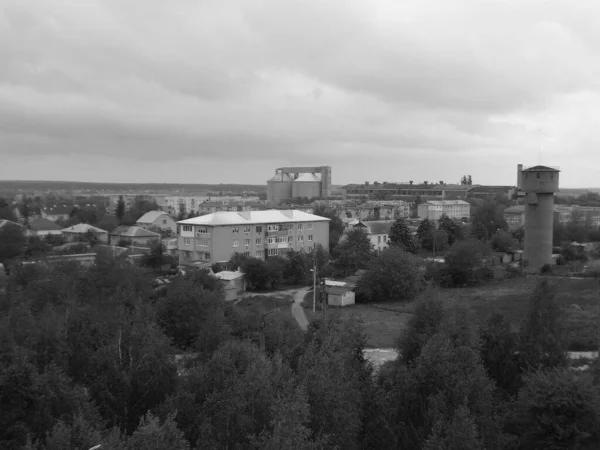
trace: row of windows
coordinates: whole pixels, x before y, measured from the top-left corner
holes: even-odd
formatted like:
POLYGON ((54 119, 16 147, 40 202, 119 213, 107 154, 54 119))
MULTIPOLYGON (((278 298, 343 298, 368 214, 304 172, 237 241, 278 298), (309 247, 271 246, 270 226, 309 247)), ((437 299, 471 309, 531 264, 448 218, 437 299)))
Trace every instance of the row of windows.
MULTIPOLYGON (((197 239, 197 245, 203 247, 209 247, 210 240, 209 239, 201 238, 199 239, 197 239)), ((183 244, 186 245, 191 245, 192 243, 192 238, 183 238, 183 244)))
MULTIPOLYGON (((267 231, 282 231, 293 230, 293 224, 278 224, 274 225, 267 225, 267 231)), ((239 234, 241 228, 244 233, 249 233, 251 230, 251 226, 246 226, 242 227, 232 227, 232 234, 239 234)), ((193 232, 193 226, 191 225, 182 225, 182 232, 193 232)), ((197 227, 197 233, 202 234, 208 234, 208 227, 197 227)), ((297 230, 301 232, 304 228, 304 224, 297 224, 297 230)), ((256 226, 256 233, 262 233, 262 226, 256 226)), ((313 224, 308 222, 307 227, 308 231, 313 229, 313 224)))

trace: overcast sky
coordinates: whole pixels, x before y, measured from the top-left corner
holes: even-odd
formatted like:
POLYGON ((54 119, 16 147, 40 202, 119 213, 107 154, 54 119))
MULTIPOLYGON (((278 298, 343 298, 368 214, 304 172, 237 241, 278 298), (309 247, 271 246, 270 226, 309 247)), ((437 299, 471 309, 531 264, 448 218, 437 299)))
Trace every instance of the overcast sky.
POLYGON ((58 0, 0 0, 0 178, 130 182, 264 183, 277 167, 292 165, 332 165, 334 184, 369 181, 458 181, 463 174, 471 174, 476 184, 516 184, 516 164, 542 164, 560 166, 562 187, 599 187, 600 145, 600 1, 596 0, 58 0))

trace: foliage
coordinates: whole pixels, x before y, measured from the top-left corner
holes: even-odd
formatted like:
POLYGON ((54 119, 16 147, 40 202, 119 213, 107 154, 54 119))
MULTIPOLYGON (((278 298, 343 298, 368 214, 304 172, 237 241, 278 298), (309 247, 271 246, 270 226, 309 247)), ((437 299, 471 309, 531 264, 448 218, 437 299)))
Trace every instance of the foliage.
POLYGON ((159 269, 165 264, 168 259, 165 257, 169 256, 165 254, 165 246, 161 242, 157 242, 152 244, 148 253, 144 254, 140 263, 143 267, 147 267, 151 268, 155 270, 159 269))
POLYGON ((185 220, 187 217, 186 204, 182 202, 178 204, 178 210, 177 219, 178 221, 185 220))
POLYGON ((530 370, 547 369, 565 366, 567 361, 562 336, 562 313, 560 307, 555 300, 556 292, 553 285, 547 280, 543 280, 536 288, 529 300, 528 312, 524 319, 520 333, 521 338, 519 352, 523 367, 530 370))
POLYGON ((436 252, 442 252, 446 251, 449 247, 449 236, 445 231, 441 230, 435 230, 430 234, 425 236, 421 243, 422 247, 428 250, 436 252))
POLYGON ((398 218, 392 225, 389 232, 389 242, 391 246, 395 246, 404 250, 410 253, 416 253, 419 248, 419 244, 408 227, 405 220, 402 218, 398 218))
POLYGON ((541 370, 528 375, 524 378, 524 385, 519 394, 517 406, 516 427, 519 433, 519 440, 522 448, 533 449, 568 448, 579 448, 593 443, 597 445, 600 429, 600 391, 593 385, 590 377, 574 374, 565 369, 541 370))
POLYGON ((4 198, 0 197, 0 220, 5 219, 3 220, 8 220, 13 222, 17 222, 17 219, 9 203, 4 198))
POLYGON ((478 450, 483 448, 483 444, 479 438, 479 434, 477 425, 471 416, 469 409, 466 405, 461 405, 451 416, 450 420, 439 419, 434 425, 430 436, 425 443, 424 450, 452 450, 456 449, 473 450, 478 450))
POLYGON ((161 450, 165 449, 182 450, 189 450, 190 446, 183 434, 178 428, 173 415, 169 415, 163 423, 155 416, 149 413, 142 418, 138 427, 127 442, 127 450, 161 450))
POLYGON ((344 224, 340 218, 332 211, 328 210, 325 206, 318 206, 313 209, 313 214, 330 219, 329 224, 329 247, 328 251, 333 254, 335 248, 338 244, 340 240, 344 233, 345 228, 344 224))
POLYGON ((425 218, 420 222, 416 232, 417 234, 418 239, 422 242, 425 238, 431 235, 432 235, 435 230, 435 226, 434 222, 430 221, 429 219, 425 218))
POLYGON ((116 207, 115 214, 119 222, 123 220, 125 213, 125 202, 123 198, 123 196, 119 196, 116 207))
POLYGON ((366 233, 359 228, 355 228, 348 232, 343 240, 335 249, 333 254, 335 267, 339 269, 345 276, 358 270, 367 268, 369 261, 374 257, 374 247, 366 233))
POLYGON ((366 302, 397 301, 411 301, 424 289, 424 278, 414 257, 397 247, 390 247, 383 250, 381 254, 370 262, 367 271, 359 281, 356 291, 358 301, 366 302))
POLYGON ((461 240, 464 238, 463 230, 459 224, 448 216, 444 214, 439 218, 438 224, 438 229, 445 232, 448 236, 448 241, 449 245, 453 245, 456 241, 461 240))
POLYGON ((478 239, 489 239, 500 231, 506 231, 508 228, 506 221, 505 221, 502 207, 498 203, 491 199, 487 199, 473 212, 471 220, 473 225, 473 234, 478 239))
POLYGON ((0 262, 6 266, 10 262, 22 255, 25 249, 26 240, 23 228, 15 224, 9 222, 2 227, 0 227, 0 262))
POLYGON ((436 297, 435 292, 430 288, 425 294, 423 299, 417 303, 414 313, 409 320, 406 328, 403 334, 399 337, 397 345, 399 351, 405 364, 411 364, 420 354, 425 344, 438 330, 444 317, 443 305, 436 297))
POLYGON ((489 254, 489 249, 482 243, 475 239, 468 239, 464 241, 457 242, 453 245, 445 256, 445 263, 449 274, 454 284, 458 286, 472 285, 478 283, 476 269, 482 266, 483 258, 489 254))
POLYGON ((99 228, 109 232, 109 233, 119 226, 119 221, 118 217, 105 215, 95 226, 99 228))
POLYGON ((524 228, 520 227, 510 232, 512 238, 516 240, 519 244, 523 244, 525 236, 524 228))
POLYGON ((517 248, 516 243, 510 234, 504 231, 502 231, 493 235, 490 243, 491 247, 494 251, 501 252, 509 252, 517 248))

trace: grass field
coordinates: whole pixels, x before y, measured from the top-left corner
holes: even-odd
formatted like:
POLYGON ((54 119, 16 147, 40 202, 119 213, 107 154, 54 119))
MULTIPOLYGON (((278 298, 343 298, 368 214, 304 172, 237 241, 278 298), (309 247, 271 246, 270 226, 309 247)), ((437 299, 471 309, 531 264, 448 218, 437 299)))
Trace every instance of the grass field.
MULTIPOLYGON (((528 299, 539 280, 535 278, 516 278, 473 288, 459 289, 440 289, 437 294, 447 307, 463 306, 470 309, 478 323, 482 323, 490 315, 495 312, 501 313, 509 320, 514 330, 518 329, 527 310, 528 299)), ((569 350, 597 350, 598 292, 598 282, 594 279, 560 279, 552 278, 552 282, 556 285, 556 300, 564 309, 565 340, 569 350)), ((369 337, 367 347, 378 348, 393 348, 395 340, 403 330, 413 311, 414 303, 379 303, 381 304, 359 305, 342 308, 328 308, 328 313, 341 315, 344 319, 353 315, 361 318, 369 337)), ((309 319, 313 318, 312 307, 312 292, 305 299, 305 310, 309 319)))
POLYGON ((236 303, 236 307, 243 309, 251 310, 253 309, 260 314, 263 314, 273 310, 277 310, 276 314, 282 314, 294 320, 291 311, 291 305, 293 302, 293 297, 287 294, 275 295, 262 295, 258 295, 248 296, 236 303))

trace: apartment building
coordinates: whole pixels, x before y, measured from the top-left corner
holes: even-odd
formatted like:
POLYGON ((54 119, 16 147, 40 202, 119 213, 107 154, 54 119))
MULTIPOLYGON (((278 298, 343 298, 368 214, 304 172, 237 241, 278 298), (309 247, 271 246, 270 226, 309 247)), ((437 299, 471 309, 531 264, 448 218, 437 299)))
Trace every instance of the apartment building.
POLYGON ((509 230, 514 230, 524 226, 525 224, 525 205, 517 205, 506 208, 503 213, 504 218, 508 226, 509 230))
POLYGON ((428 201, 418 206, 418 216, 420 219, 439 220, 444 215, 457 220, 470 217, 470 205, 468 202, 461 200, 442 200, 438 201, 432 200, 434 201, 428 201))
POLYGON ((222 211, 178 222, 178 245, 180 266, 204 266, 219 262, 228 261, 235 252, 245 255, 264 259, 269 257, 285 255, 289 250, 304 252, 311 252, 315 245, 319 244, 328 249, 329 244, 329 219, 300 211, 294 210, 269 210, 265 211, 222 211))

